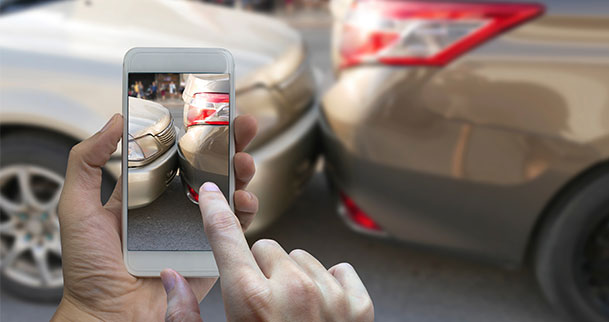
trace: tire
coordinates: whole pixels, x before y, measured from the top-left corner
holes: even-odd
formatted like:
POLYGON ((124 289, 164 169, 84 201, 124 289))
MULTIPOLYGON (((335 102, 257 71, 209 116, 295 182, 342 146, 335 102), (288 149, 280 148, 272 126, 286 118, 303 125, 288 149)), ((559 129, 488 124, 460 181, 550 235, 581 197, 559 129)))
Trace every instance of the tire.
POLYGON ((560 200, 551 211, 547 223, 542 229, 536 253, 535 266, 537 279, 545 295, 554 306, 574 321, 609 322, 609 166, 595 168, 560 196, 560 200))
MULTIPOLYGON (((31 191, 41 191, 40 187, 53 185, 54 190, 49 194, 53 194, 60 189, 54 183, 63 182, 70 149, 75 142, 47 132, 16 132, 3 136, 0 142, 2 149, 0 156, 0 191, 3 197, 14 197, 21 193, 18 179, 12 178, 13 173, 22 173, 26 170, 31 191)), ((57 301, 62 297, 61 256, 53 251, 49 251, 43 256, 50 269, 53 283, 48 283, 41 285, 31 282, 34 278, 16 278, 26 273, 32 273, 30 269, 14 268, 2 266, 0 273, 2 288, 18 296, 29 300, 42 301, 57 301)), ((11 227, 9 232, 2 235, 2 249, 8 252, 17 235, 10 235, 19 229, 24 231, 29 240, 52 240, 53 249, 57 248, 59 232, 47 232, 59 223, 56 218, 56 203, 49 201, 49 209, 54 208, 55 210, 44 211, 46 221, 42 224, 45 228, 31 231, 27 228, 17 226, 11 227), (36 233, 42 230, 46 232, 36 233)), ((114 186, 114 181, 109 175, 103 174, 101 200, 106 201, 111 193, 114 186)), ((37 210, 20 211, 19 216, 26 215, 29 221, 36 219, 42 222, 43 218, 37 210)), ((18 259, 25 263, 33 257, 33 252, 23 251, 18 259)), ((0 204, 2 208, 2 220, 9 220, 13 215, 9 213, 8 208, 0 204)), ((23 198, 17 197, 16 202, 23 203, 23 198)))

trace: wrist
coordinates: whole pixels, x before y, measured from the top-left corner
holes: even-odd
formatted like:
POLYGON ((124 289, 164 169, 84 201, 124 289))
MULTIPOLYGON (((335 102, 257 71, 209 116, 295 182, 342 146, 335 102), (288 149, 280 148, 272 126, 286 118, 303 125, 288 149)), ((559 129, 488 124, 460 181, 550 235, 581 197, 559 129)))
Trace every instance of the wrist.
POLYGON ((76 303, 68 298, 64 296, 61 301, 56 311, 51 320, 52 321, 98 321, 102 320, 86 310, 86 309, 80 306, 76 303))
MULTIPOLYGON (((51 320, 52 321, 116 321, 122 320, 129 321, 152 321, 164 319, 166 307, 164 297, 161 305, 139 306, 141 305, 130 305, 110 308, 106 305, 99 306, 109 309, 104 311, 93 309, 90 306, 84 305, 78 300, 64 294, 60 303, 56 311, 51 320)), ((155 301, 144 301, 144 303, 152 303, 155 301)))

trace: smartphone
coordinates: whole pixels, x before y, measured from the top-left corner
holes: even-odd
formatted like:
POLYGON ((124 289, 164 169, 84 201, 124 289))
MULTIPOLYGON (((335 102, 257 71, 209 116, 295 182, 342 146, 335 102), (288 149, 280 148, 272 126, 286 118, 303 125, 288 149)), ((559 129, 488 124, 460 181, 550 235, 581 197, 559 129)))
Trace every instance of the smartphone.
POLYGON ((133 48, 125 54, 123 68, 123 105, 124 127, 122 143, 122 180, 123 190, 122 229, 124 261, 128 271, 134 276, 159 276, 162 269, 171 268, 185 276, 196 277, 218 276, 218 271, 210 246, 204 233, 202 220, 198 206, 198 192, 201 185, 208 181, 216 183, 233 209, 234 178, 233 163, 234 148, 233 125, 235 96, 234 91, 234 63, 231 53, 224 49, 202 48, 133 48))

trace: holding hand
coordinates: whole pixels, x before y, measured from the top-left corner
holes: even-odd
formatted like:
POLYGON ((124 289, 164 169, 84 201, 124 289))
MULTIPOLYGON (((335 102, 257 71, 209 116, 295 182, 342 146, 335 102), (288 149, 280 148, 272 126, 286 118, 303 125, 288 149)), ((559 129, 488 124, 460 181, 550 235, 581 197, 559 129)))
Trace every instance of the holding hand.
MULTIPOLYGON (((101 170, 114 151, 122 135, 122 117, 116 114, 102 130, 74 147, 71 151, 59 207, 64 279, 64 292, 62 300, 54 316, 53 320, 135 320, 152 321, 166 319, 172 321, 201 321, 198 304, 215 283, 216 278, 193 278, 187 280, 174 271, 166 270, 161 273, 162 283, 158 279, 134 277, 127 272, 123 262, 121 242, 121 224, 122 196, 120 180, 106 205, 100 203, 101 170)), ((263 240, 256 242, 250 251, 243 232, 252 221, 258 207, 258 198, 244 190, 255 173, 253 158, 242 151, 255 135, 256 123, 252 117, 240 116, 235 119, 236 152, 234 159, 236 186, 234 197, 236 215, 232 212, 223 195, 215 184, 207 183, 200 188, 199 203, 206 233, 220 271, 222 292, 228 319, 232 321, 373 321, 374 315, 372 303, 363 284, 352 267, 343 263, 326 270, 314 257, 302 250, 294 250, 288 255, 275 241, 263 240)))
MULTIPOLYGON (((104 206, 100 201, 100 192, 102 173, 102 168, 110 158, 122 136, 123 120, 122 115, 116 114, 108 122, 102 130, 72 148, 69 159, 65 182, 59 204, 59 215, 62 249, 64 288, 62 300, 53 318, 55 320, 97 320, 130 321, 137 320, 148 321, 163 320, 166 310, 166 300, 160 279, 134 277, 128 273, 123 262, 121 239, 122 187, 120 178, 112 195, 104 206)), ((236 185, 234 203, 239 223, 244 230, 252 221, 258 207, 258 200, 254 195, 243 190, 252 178, 255 171, 253 159, 248 153, 241 152, 254 137, 256 130, 256 120, 250 116, 239 116, 234 120, 236 151, 234 162, 236 185)), ((214 285, 216 278, 194 278, 189 280, 195 300, 200 301, 214 285)))

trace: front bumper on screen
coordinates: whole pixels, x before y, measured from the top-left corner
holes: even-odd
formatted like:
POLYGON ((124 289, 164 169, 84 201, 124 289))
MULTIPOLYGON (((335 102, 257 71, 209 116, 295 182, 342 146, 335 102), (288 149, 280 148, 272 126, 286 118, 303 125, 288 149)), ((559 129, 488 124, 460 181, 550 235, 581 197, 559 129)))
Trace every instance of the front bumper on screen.
POLYGON ((128 205, 129 209, 137 208, 145 206, 151 203, 163 193, 168 185, 176 175, 178 163, 177 152, 177 144, 174 144, 171 148, 153 162, 141 167, 128 168, 128 205))

